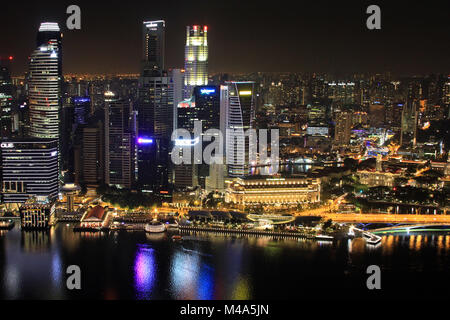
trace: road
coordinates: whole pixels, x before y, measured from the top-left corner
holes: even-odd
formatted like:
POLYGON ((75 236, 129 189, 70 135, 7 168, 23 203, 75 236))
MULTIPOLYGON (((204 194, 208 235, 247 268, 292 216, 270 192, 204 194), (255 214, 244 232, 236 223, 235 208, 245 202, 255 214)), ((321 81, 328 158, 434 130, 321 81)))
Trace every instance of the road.
MULTIPOLYGON (((311 215, 320 216, 326 219, 331 219, 336 222, 344 222, 367 223, 450 223, 450 215, 408 215, 390 214, 368 213, 358 214, 360 213, 320 213, 311 215)), ((309 212, 295 214, 298 216, 311 216, 309 212)))

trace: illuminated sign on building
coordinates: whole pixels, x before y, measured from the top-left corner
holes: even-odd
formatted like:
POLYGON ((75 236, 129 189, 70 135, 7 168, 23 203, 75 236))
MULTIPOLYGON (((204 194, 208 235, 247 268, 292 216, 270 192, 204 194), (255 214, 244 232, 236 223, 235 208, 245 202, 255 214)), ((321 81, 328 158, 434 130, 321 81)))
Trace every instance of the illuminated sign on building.
POLYGON ((139 139, 138 137, 138 144, 153 144, 153 139, 145 138, 140 137, 139 139))
POLYGON ((239 94, 241 96, 248 96, 252 95, 252 91, 240 91, 239 94))
POLYGON ((76 98, 74 99, 75 103, 81 103, 90 102, 90 98, 76 98))
POLYGON ((212 88, 203 88, 205 89, 201 89, 200 91, 202 95, 207 95, 211 94, 216 93, 216 89, 212 88))
POLYGON ((1 143, 1 148, 5 148, 4 149, 8 148, 12 148, 14 147, 13 143, 1 143))

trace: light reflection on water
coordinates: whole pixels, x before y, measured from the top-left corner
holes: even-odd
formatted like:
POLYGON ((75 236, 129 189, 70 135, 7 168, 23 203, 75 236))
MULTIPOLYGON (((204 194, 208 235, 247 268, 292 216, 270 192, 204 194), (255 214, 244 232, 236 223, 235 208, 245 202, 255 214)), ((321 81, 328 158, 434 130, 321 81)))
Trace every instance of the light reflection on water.
POLYGON ((363 239, 358 239, 329 242, 316 242, 303 239, 274 239, 270 237, 227 236, 206 234, 191 234, 181 243, 172 242, 169 235, 149 235, 142 232, 110 234, 103 233, 91 234, 74 233, 65 225, 59 225, 50 232, 39 232, 23 233, 17 229, 0 235, 0 298, 12 299, 23 298, 46 299, 82 298, 113 299, 179 299, 202 300, 217 299, 292 298, 292 294, 301 295, 311 291, 344 286, 357 289, 361 281, 358 276, 368 264, 378 264, 386 271, 407 272, 407 277, 423 278, 423 282, 435 285, 450 285, 431 277, 445 271, 450 262, 450 235, 441 233, 384 235, 380 246, 368 246, 363 239), (70 292, 65 288, 66 268, 73 264, 80 264, 83 276, 83 292, 70 292))
POLYGON ((136 294, 137 299, 150 299, 154 282, 156 271, 156 266, 154 256, 154 249, 139 245, 137 250, 135 262, 134 267, 134 279, 136 294))

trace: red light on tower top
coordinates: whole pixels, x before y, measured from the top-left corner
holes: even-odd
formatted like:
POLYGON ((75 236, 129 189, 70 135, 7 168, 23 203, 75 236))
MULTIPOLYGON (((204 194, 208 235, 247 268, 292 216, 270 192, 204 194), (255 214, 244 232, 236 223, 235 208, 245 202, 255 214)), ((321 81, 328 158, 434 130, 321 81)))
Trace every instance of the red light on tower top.
POLYGON ((208 28, 207 26, 204 26, 204 32, 207 32, 208 28))
POLYGON ((193 27, 195 32, 196 30, 197 32, 198 27, 199 26, 195 25, 193 27))
POLYGON ((12 61, 14 59, 13 56, 9 56, 9 60, 12 61))

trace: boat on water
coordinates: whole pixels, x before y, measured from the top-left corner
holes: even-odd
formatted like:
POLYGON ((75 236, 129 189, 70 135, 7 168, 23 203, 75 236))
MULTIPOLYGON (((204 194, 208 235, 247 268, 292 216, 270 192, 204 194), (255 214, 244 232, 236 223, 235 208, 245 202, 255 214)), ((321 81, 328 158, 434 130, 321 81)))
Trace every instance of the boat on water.
POLYGON ((319 234, 320 235, 316 235, 315 238, 316 240, 327 241, 333 241, 334 237, 332 236, 325 235, 319 234))
POLYGON ((150 223, 145 225, 144 230, 149 233, 162 233, 166 231, 166 227, 163 223, 154 220, 150 223))
POLYGON ((14 221, 10 220, 2 220, 4 221, 0 221, 0 230, 11 230, 14 226, 15 225, 14 221))
POLYGON ((182 241, 183 239, 183 237, 179 235, 174 235, 173 237, 172 235, 172 240, 175 241, 182 241))

